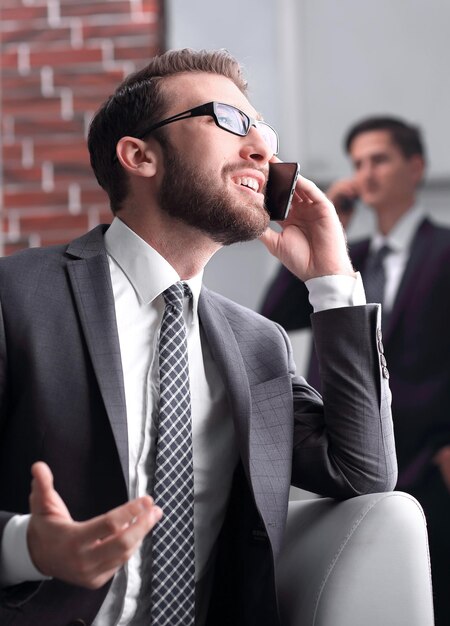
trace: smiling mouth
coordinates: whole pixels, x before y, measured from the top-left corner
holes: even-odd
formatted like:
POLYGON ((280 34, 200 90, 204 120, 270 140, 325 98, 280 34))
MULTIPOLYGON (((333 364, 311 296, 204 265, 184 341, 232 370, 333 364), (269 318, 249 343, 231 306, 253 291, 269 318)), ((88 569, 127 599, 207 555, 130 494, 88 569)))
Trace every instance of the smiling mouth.
POLYGON ((242 186, 247 188, 256 193, 259 191, 259 185, 258 181, 253 178, 249 177, 239 177, 234 180, 234 181, 238 186, 242 186))

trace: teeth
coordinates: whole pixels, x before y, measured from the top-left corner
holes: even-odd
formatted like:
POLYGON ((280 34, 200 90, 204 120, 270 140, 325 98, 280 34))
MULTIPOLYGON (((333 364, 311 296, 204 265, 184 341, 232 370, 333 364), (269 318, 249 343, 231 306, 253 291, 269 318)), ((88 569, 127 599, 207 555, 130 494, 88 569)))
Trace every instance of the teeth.
POLYGON ((241 177, 236 180, 236 184, 241 185, 247 187, 257 192, 259 188, 259 184, 258 183, 255 179, 248 177, 241 177))

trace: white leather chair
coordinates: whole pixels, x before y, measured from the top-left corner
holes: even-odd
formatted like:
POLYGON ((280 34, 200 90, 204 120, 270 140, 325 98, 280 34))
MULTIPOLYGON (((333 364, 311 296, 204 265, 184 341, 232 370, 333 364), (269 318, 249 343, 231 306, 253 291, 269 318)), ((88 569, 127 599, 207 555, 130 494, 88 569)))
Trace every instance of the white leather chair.
POLYGON ((413 497, 401 492, 390 492, 360 496, 344 501, 336 501, 329 498, 290 501, 287 527, 283 549, 277 570, 277 580, 283 626, 433 626, 434 620, 427 532, 423 512, 419 504, 413 497))

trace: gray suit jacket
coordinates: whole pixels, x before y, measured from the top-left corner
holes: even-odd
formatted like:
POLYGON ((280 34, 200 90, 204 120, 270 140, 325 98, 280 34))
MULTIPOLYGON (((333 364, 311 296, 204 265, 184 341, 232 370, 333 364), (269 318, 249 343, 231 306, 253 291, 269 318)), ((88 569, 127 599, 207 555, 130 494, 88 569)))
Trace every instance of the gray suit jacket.
MULTIPOLYGON (((322 372, 324 401, 302 378, 295 377, 289 340, 281 327, 203 287, 199 304, 200 320, 228 392, 238 439, 240 461, 234 478, 227 515, 218 544, 209 623, 246 626, 278 624, 274 569, 285 526, 289 483, 336 498, 392 489, 396 480, 396 464, 390 410, 390 392, 381 368, 377 305, 323 311, 312 318, 322 372)), ((53 470, 56 487, 75 519, 83 520, 106 511, 127 500, 128 454, 125 399, 113 295, 101 226, 66 246, 29 250, 0 261, 0 533, 13 513, 27 513, 31 463, 39 459, 47 462, 53 470)), ((2 590, 0 605, 0 623, 21 626, 41 623, 50 626, 92 623, 110 585, 93 592, 52 580, 40 584, 26 583, 2 590)))

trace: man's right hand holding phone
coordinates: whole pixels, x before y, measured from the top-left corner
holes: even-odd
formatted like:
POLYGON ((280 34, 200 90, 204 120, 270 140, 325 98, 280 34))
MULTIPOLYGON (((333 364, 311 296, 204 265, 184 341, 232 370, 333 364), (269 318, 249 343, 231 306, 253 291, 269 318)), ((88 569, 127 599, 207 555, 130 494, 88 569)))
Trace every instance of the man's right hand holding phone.
POLYGON ((345 236, 335 209, 327 196, 311 181, 299 175, 296 186, 291 210, 286 220, 280 222, 281 232, 277 232, 269 227, 260 238, 271 254, 275 256, 295 275, 304 281, 313 278, 333 275, 356 276, 348 255, 345 236))

